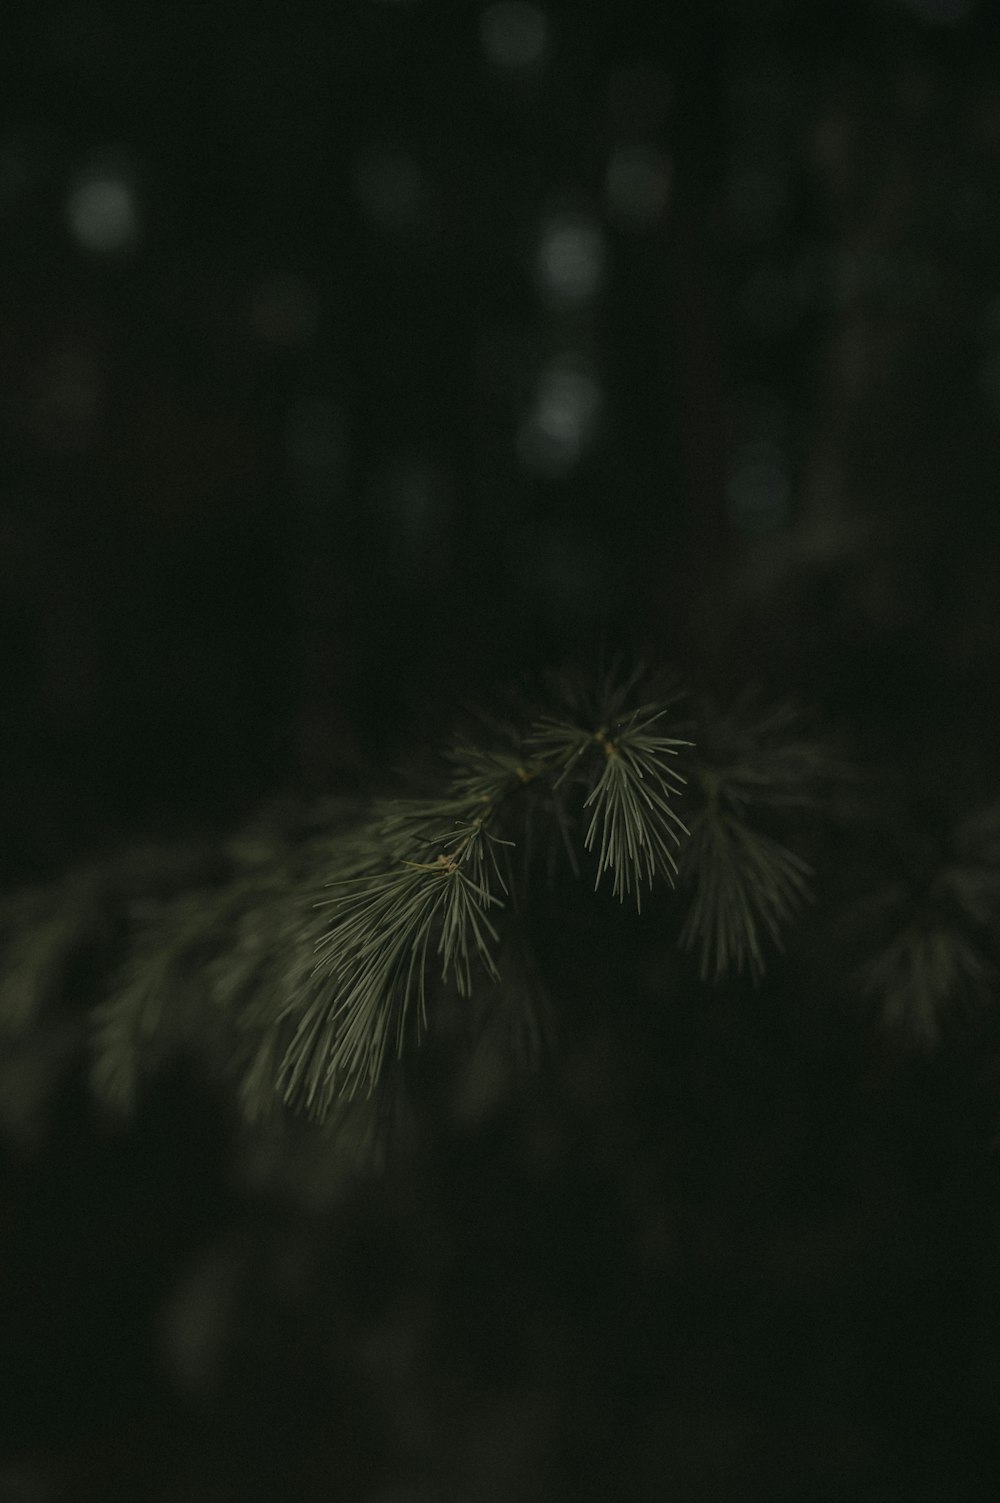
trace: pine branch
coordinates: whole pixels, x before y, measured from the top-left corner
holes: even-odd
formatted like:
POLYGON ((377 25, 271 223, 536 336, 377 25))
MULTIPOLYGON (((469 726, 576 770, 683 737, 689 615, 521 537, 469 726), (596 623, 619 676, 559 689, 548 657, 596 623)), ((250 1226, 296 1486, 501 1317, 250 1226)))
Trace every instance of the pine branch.
POLYGON ((279 811, 239 834, 213 859, 186 857, 167 878, 129 857, 29 903, 33 940, 10 944, 0 990, 8 1017, 32 1018, 112 905, 118 954, 111 984, 92 1012, 93 1082, 104 1100, 128 1107, 144 1074, 184 1050, 232 1082, 248 1119, 272 1119, 287 1106, 364 1133, 386 1117, 386 1103, 407 1078, 410 1051, 433 1029, 444 1039, 456 1007, 463 1012, 488 1076, 499 1079, 498 1050, 536 1064, 548 1033, 548 1007, 522 923, 540 874, 552 882, 561 853, 574 877, 589 859, 596 889, 609 874, 613 898, 641 903, 644 888, 679 877, 693 895, 681 942, 700 946, 703 976, 749 969, 755 977, 808 893, 808 865, 757 823, 808 801, 822 760, 780 712, 727 713, 694 728, 697 742, 664 732, 674 688, 653 694, 640 669, 623 675, 616 666, 589 680, 580 674, 549 680, 540 694, 514 700, 515 714, 477 716, 478 729, 452 741, 437 791, 375 803, 368 813, 340 803, 304 817, 279 811))
POLYGON ((281 1014, 288 996, 301 995, 311 982, 314 946, 323 928, 314 908, 315 891, 334 850, 347 868, 358 860, 344 805, 328 801, 311 811, 293 811, 289 827, 285 809, 265 810, 261 818, 230 841, 224 866, 214 865, 223 881, 197 887, 174 894, 148 893, 149 881, 138 882, 139 896, 128 899, 126 910, 131 931, 127 947, 92 1018, 92 1081, 99 1095, 115 1109, 131 1108, 140 1078, 182 1049, 196 1053, 223 1078, 234 1079, 247 1118, 271 1116, 276 1099, 274 1059, 281 1049, 281 1014))
POLYGON ((879 1021, 915 1047, 926 1049, 939 1043, 946 1017, 964 1003, 981 1003, 986 999, 995 980, 995 970, 972 940, 959 929, 950 925, 909 923, 857 973, 863 996, 876 1007, 879 1021))
POLYGON ((743 816, 749 811, 814 811, 822 801, 854 780, 856 773, 821 740, 802 733, 803 714, 793 703, 764 704, 759 686, 751 685, 724 709, 708 700, 700 705, 694 732, 701 767, 724 776, 726 801, 733 810, 743 816))
MULTIPOLYGON (((550 717, 540 721, 528 742, 556 773, 556 789, 572 776, 583 782, 587 790, 582 805, 593 810, 583 843, 589 852, 598 847, 596 887, 606 870, 612 873, 614 895, 622 901, 635 890, 637 907, 641 907, 641 883, 651 886, 655 876, 662 876, 672 883, 677 870, 676 851, 688 829, 670 802, 678 795, 686 779, 668 761, 690 742, 657 734, 653 728, 666 712, 664 707, 646 704, 628 714, 617 716, 592 727, 550 717)), ((617 707, 617 695, 608 695, 611 706, 617 707)))
POLYGON ((607 759, 600 780, 585 801, 585 807, 595 806, 585 840, 586 849, 593 849, 599 833, 598 883, 604 870, 613 872, 613 892, 621 901, 635 887, 637 907, 641 907, 641 882, 644 877, 650 888, 656 875, 664 874, 672 884, 678 869, 674 849, 680 846, 680 835, 690 833, 668 800, 680 791, 685 779, 665 762, 684 742, 651 734, 650 727, 665 713, 645 706, 609 736, 602 731, 596 736, 607 759))
POLYGON ((975 812, 960 822, 954 832, 951 858, 939 876, 939 890, 942 897, 950 902, 967 923, 995 934, 1000 930, 1000 804, 994 804, 975 812))
POLYGON ((4 958, 3 974, 0 978, 0 1034, 22 1034, 32 1027, 55 998, 74 961, 90 941, 101 920, 100 891, 92 873, 86 870, 58 888, 33 890, 7 897, 0 908, 0 929, 4 958))
POLYGON ((703 703, 696 727, 697 752, 692 770, 692 797, 698 805, 690 816, 691 838, 682 852, 680 879, 693 896, 680 933, 681 948, 698 950, 701 978, 718 980, 731 973, 748 972, 755 983, 765 971, 767 946, 782 950, 784 930, 804 904, 811 900, 811 866, 762 825, 792 811, 815 808, 827 787, 842 773, 839 765, 823 746, 800 735, 798 714, 791 706, 763 707, 754 688, 725 710, 703 703))
POLYGON ((427 1026, 427 974, 432 954, 440 958, 442 983, 453 980, 461 996, 472 989, 474 962, 478 961, 489 976, 497 975, 491 949, 499 937, 490 910, 501 906, 507 890, 497 862, 493 837, 482 820, 448 819, 448 815, 468 814, 468 801, 456 800, 427 806, 414 800, 384 807, 376 822, 375 839, 389 854, 389 864, 375 863, 366 871, 332 883, 339 891, 322 905, 332 910, 328 927, 316 946, 315 978, 327 984, 288 1005, 288 1015, 297 1021, 279 1069, 277 1080, 287 1102, 302 1101, 309 1110, 322 1116, 336 1096, 375 1089, 389 1055, 401 1056, 414 1006, 418 1035, 427 1026))
POLYGON ((285 1099, 322 1116, 338 1096, 373 1091, 391 1058, 400 1059, 411 1034, 418 1040, 428 1024, 428 969, 435 957, 440 963, 439 985, 469 997, 477 974, 496 982, 500 977, 494 953, 501 936, 494 918, 519 901, 517 876, 507 855, 540 807, 555 815, 556 832, 568 843, 571 827, 564 788, 569 781, 579 789, 583 809, 594 806, 583 847, 598 850, 597 880, 610 869, 619 900, 660 874, 671 880, 676 870, 675 850, 685 829, 671 802, 684 781, 669 763, 683 743, 655 730, 666 708, 650 703, 625 712, 624 705, 637 680, 635 674, 624 683, 609 677, 592 709, 615 712, 596 723, 545 717, 524 729, 506 721, 494 726, 494 744, 475 746, 457 741, 449 752, 452 775, 444 798, 385 803, 372 816, 372 862, 362 871, 334 882, 335 894, 326 903, 330 926, 317 947, 316 976, 326 984, 291 1002, 286 1011, 295 1028, 280 1065, 278 1080, 285 1099))
POLYGON ((733 971, 741 974, 745 969, 757 980, 765 970, 765 939, 780 950, 783 946, 783 929, 810 895, 810 866, 783 845, 716 807, 705 810, 692 821, 691 838, 682 857, 682 876, 694 896, 680 932, 680 944, 684 949, 699 948, 701 979, 720 979, 733 971))
POLYGON ((930 1049, 939 1043, 949 1018, 986 1002, 996 984, 1000 929, 1000 805, 991 805, 960 820, 943 838, 932 839, 918 830, 909 831, 892 855, 902 864, 903 880, 888 881, 878 887, 866 905, 871 956, 856 968, 855 981, 881 1023, 916 1048, 930 1049))

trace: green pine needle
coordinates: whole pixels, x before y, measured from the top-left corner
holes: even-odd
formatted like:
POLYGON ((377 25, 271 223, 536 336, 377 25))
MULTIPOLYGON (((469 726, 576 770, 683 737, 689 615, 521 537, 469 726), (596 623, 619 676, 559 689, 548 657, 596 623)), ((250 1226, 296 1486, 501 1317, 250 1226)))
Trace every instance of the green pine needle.
POLYGON ((676 850, 687 828, 672 804, 686 780, 669 761, 689 742, 656 734, 653 728, 666 712, 662 706, 644 705, 625 717, 591 728, 550 718, 540 721, 529 743, 554 766, 557 789, 571 776, 579 778, 587 789, 583 807, 593 809, 583 844, 587 850, 598 849, 596 886, 606 870, 612 873, 614 895, 622 901, 634 891, 637 904, 641 908, 641 885, 661 876, 672 882, 677 870, 676 850))
MULTIPOLYGON (((443 1042, 453 1021, 482 1044, 476 1100, 487 1101, 505 1053, 536 1066, 550 1034, 547 1002, 523 920, 539 878, 553 882, 559 862, 577 877, 583 857, 619 903, 679 874, 691 896, 681 941, 700 947, 703 976, 763 968, 765 955, 808 895, 808 865, 751 821, 812 801, 823 757, 795 733, 789 715, 743 707, 695 726, 697 753, 681 761, 694 742, 664 733, 674 690, 614 666, 595 675, 551 678, 537 695, 515 695, 507 716, 484 716, 446 752, 448 767, 432 795, 379 801, 367 812, 338 800, 309 811, 277 805, 220 849, 132 854, 72 878, 60 890, 13 900, 0 915, 8 939, 0 980, 0 1029, 24 1029, 57 1000, 65 981, 106 958, 112 977, 90 1009, 93 1083, 105 1101, 130 1106, 143 1077, 183 1050, 233 1085, 248 1119, 278 1124, 285 1106, 329 1122, 382 1120, 399 1090, 407 1089, 409 1051, 432 1029, 443 1042)), ((986 820, 969 838, 969 852, 949 870, 954 903, 985 919, 999 891, 990 833, 998 822, 986 820)))
POLYGON ((682 948, 699 950, 701 979, 719 979, 730 973, 747 971, 757 980, 765 969, 765 940, 781 950, 783 929, 810 895, 808 864, 780 843, 716 808, 709 808, 693 821, 690 840, 683 854, 682 875, 694 894, 679 937, 682 948))
POLYGON ((585 839, 586 849, 593 849, 599 838, 597 883, 606 870, 613 874, 613 893, 622 901, 635 889, 637 907, 641 907, 641 884, 644 879, 651 888, 655 876, 663 875, 672 883, 677 871, 675 848, 689 831, 668 800, 680 790, 684 780, 665 760, 675 754, 679 742, 648 734, 649 721, 621 728, 612 739, 601 739, 606 761, 599 780, 584 802, 594 809, 585 839))
POLYGON ((432 955, 440 958, 442 983, 453 982, 460 995, 470 994, 476 961, 491 978, 497 975, 492 949, 500 936, 489 912, 502 905, 506 891, 493 848, 495 838, 479 823, 457 823, 436 842, 430 838, 441 822, 442 806, 425 811, 409 804, 385 812, 380 833, 395 855, 391 863, 331 884, 340 890, 324 906, 333 910, 328 929, 316 946, 315 977, 326 984, 286 1009, 298 1021, 279 1068, 278 1082, 286 1100, 322 1114, 336 1096, 373 1091, 390 1056, 401 1056, 414 1012, 418 1036, 427 1026, 427 976, 432 955))
POLYGON ((994 981, 995 971, 973 940, 953 926, 941 923, 905 925, 879 953, 862 966, 858 977, 864 997, 875 1005, 881 1023, 918 1049, 928 1049, 939 1043, 946 1017, 964 1003, 984 1001, 994 981))

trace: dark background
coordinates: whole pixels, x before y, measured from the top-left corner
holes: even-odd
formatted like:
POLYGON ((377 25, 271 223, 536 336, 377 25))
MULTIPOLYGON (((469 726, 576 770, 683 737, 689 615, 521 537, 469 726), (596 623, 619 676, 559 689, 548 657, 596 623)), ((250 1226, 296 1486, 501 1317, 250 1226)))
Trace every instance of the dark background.
POLYGON ((957 4, 570 5, 510 11, 386 0, 337 7, 13 6, 4 57, 0 364, 7 443, 0 546, 5 698, 4 863, 16 877, 132 827, 231 817, 277 785, 340 787, 417 734, 438 738, 458 694, 604 639, 693 673, 738 654, 770 680, 816 680, 854 707, 879 672, 896 683, 894 651, 923 674, 939 659, 948 681, 994 649, 998 170, 997 19, 991 6, 957 4))
MULTIPOLYGON (((410 0, 290 4, 8 6, 0 78, 0 666, 3 688, 0 874, 13 887, 131 838, 224 830, 270 795, 364 791, 416 744, 440 742, 460 698, 605 642, 725 694, 751 679, 807 698, 862 759, 904 769, 921 799, 956 807, 996 795, 1000 381, 1000 14, 984 0, 772 0, 462 5, 410 0)), ((11 1394, 0 1495, 17 1503, 84 1498, 606 1499, 625 1497, 905 1500, 995 1497, 1000 1388, 996 1341, 997 1174, 991 1101, 969 1096, 969 1059, 896 1064, 821 1009, 823 957, 807 947, 759 997, 682 995, 666 1013, 639 990, 577 1040, 561 1072, 490 1126, 448 1136, 407 1175, 365 1188, 320 1215, 247 1186, 233 1167, 221 1110, 183 1079, 157 1086, 129 1134, 95 1124, 81 1087, 66 1085, 43 1143, 15 1164, 6 1203, 11 1394)))

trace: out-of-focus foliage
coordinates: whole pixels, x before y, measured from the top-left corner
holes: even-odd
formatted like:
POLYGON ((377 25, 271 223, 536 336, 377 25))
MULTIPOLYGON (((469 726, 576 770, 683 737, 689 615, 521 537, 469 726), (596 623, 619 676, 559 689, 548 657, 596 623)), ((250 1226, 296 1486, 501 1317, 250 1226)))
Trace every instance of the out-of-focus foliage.
POLYGON ((166 855, 163 871, 126 857, 80 873, 54 890, 11 902, 7 919, 13 933, 0 980, 3 1025, 10 1036, 30 1033, 49 1012, 63 1012, 76 964, 97 999, 93 1009, 94 1084, 102 1100, 133 1109, 140 1076, 185 1051, 222 1078, 232 1080, 250 1120, 273 1118, 282 1102, 323 1119, 364 1096, 376 1115, 398 1069, 428 1030, 446 1033, 456 997, 467 1013, 475 1048, 506 1047, 512 1063, 539 1063, 550 1009, 529 944, 533 907, 552 886, 560 848, 571 857, 563 881, 610 873, 613 897, 641 905, 641 888, 681 873, 694 890, 680 943, 701 945, 703 975, 764 969, 765 945, 777 946, 806 894, 804 861, 754 825, 754 803, 787 812, 816 801, 826 761, 818 748, 797 738, 787 713, 763 713, 744 723, 719 715, 702 748, 665 733, 675 695, 653 700, 643 674, 610 671, 592 681, 550 675, 536 702, 550 706, 520 724, 480 715, 480 741, 455 740, 441 792, 379 800, 368 810, 334 802, 290 821, 243 832, 218 851, 215 867, 166 855), (690 830, 683 814, 689 761, 700 789, 690 830), (716 771, 694 760, 728 747, 732 761, 716 771))
POLYGON ((902 843, 903 862, 892 860, 867 900, 854 907, 868 954, 858 967, 857 980, 878 1017, 896 1034, 923 1049, 938 1044, 947 1029, 974 1027, 977 1014, 994 1000, 1000 949, 1000 869, 997 862, 997 806, 993 804, 965 816, 941 837, 909 831, 902 843))
MULTIPOLYGON (((999 11, 984 0, 621 0, 356 0, 300 7, 12 0, 0 50, 0 681, 4 686, 0 833, 3 975, 0 991, 0 1495, 46 1503, 343 1498, 361 1503, 636 1498, 991 1500, 998 1495, 997 924, 994 837, 1000 743, 999 11), (372 1095, 337 1099, 323 1124, 282 1106, 279 1000, 330 984, 305 965, 333 912, 312 905, 376 836, 367 794, 420 745, 440 746, 453 705, 606 640, 645 661, 677 663, 698 694, 644 732, 692 741, 669 761, 686 779, 646 847, 628 850, 629 807, 593 740, 590 785, 537 778, 512 805, 483 934, 498 982, 468 944, 471 995, 430 954, 427 1031, 372 1095), (818 760, 810 737, 741 697, 756 680, 767 704, 799 703, 860 775, 818 760), (115 1059, 103 1087, 136 1105, 126 1120, 96 1105, 88 1077, 96 1006, 115 1059), (392 1137, 379 1177, 357 1171, 392 1137)), ((462 734, 450 764, 419 767, 405 799, 474 798, 531 761, 526 730, 552 715, 568 756, 578 710, 549 696, 462 734)))

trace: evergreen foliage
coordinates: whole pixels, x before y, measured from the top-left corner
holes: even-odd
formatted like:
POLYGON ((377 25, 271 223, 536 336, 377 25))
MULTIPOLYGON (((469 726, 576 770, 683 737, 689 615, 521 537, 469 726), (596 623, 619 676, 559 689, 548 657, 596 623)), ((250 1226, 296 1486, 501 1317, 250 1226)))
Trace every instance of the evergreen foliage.
POLYGON ((708 705, 682 722, 676 683, 614 668, 595 674, 550 675, 533 694, 508 693, 503 714, 473 712, 444 755, 436 788, 375 799, 368 807, 332 800, 303 815, 275 809, 219 851, 126 854, 75 873, 57 888, 10 900, 0 1010, 6 1034, 26 1037, 57 1004, 61 986, 80 964, 96 978, 96 1001, 88 1024, 94 1088, 119 1110, 133 1107, 142 1077, 179 1052, 191 1052, 233 1082, 248 1119, 271 1119, 282 1107, 372 1128, 406 1078, 409 1060, 427 1034, 447 1028, 458 1004, 474 1049, 488 1047, 516 1068, 537 1067, 552 1029, 552 1003, 532 952, 529 918, 534 901, 560 881, 591 880, 599 904, 602 885, 651 925, 672 922, 662 905, 643 913, 643 891, 680 886, 680 945, 697 950, 702 978, 716 980, 747 970, 756 979, 809 894, 809 864, 764 825, 808 809, 832 765, 819 746, 800 738, 791 711, 762 711, 751 695, 722 713, 708 705))
POLYGON ((594 905, 632 906, 638 921, 693 952, 702 984, 746 977, 755 986, 814 894, 813 835, 820 819, 855 828, 856 857, 844 866, 856 888, 819 919, 844 950, 841 990, 883 1027, 917 1048, 934 1047, 948 1024, 986 1001, 996 973, 1000 867, 996 804, 961 819, 939 840, 921 834, 830 750, 801 731, 801 716, 789 706, 767 706, 755 687, 724 707, 706 699, 686 708, 675 680, 618 670, 548 675, 533 692, 507 691, 498 712, 472 708, 429 779, 369 802, 330 798, 309 808, 275 804, 223 845, 136 849, 93 861, 51 887, 12 894, 2 906, 0 1107, 9 1130, 29 1134, 68 1059, 87 1051, 96 1095, 116 1111, 132 1110, 145 1078, 182 1054, 231 1083, 247 1121, 277 1131, 287 1110, 328 1124, 343 1146, 369 1154, 404 1108, 422 1043, 449 1039, 500 1080, 537 1069, 549 1052, 565 1000, 535 953, 535 911, 564 883, 592 885, 594 905))
POLYGON ((864 906, 860 929, 864 953, 854 977, 878 1020, 902 1040, 924 1050, 938 1045, 950 1022, 968 1022, 989 1000, 997 973, 997 934, 1000 915, 1000 845, 997 838, 1000 806, 990 804, 954 821, 943 838, 934 839, 908 826, 901 861, 898 853, 864 906))
POLYGON ((0 182, 6 459, 0 507, 0 652, 6 696, 0 806, 0 1251, 4 1390, 0 1499, 410 1503, 642 1499, 995 1501, 999 1491, 1000 1073, 1000 527, 995 488, 1000 399, 999 9, 976 0, 768 0, 767 5, 393 4, 133 8, 39 0, 9 28, 0 182), (462 694, 607 639, 684 666, 688 686, 637 672, 555 673, 444 726, 462 694))
POLYGON ((720 978, 733 971, 748 971, 756 979, 764 973, 766 943, 781 948, 783 930, 811 895, 809 864, 753 821, 764 812, 815 808, 820 786, 838 771, 820 746, 798 736, 793 710, 786 706, 768 711, 759 707, 757 691, 750 689, 725 713, 707 709, 702 717, 703 735, 696 780, 701 796, 683 858, 683 881, 691 891, 691 903, 680 935, 683 946, 698 949, 702 979, 720 978))

